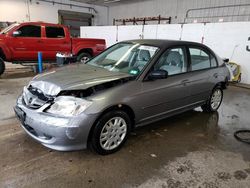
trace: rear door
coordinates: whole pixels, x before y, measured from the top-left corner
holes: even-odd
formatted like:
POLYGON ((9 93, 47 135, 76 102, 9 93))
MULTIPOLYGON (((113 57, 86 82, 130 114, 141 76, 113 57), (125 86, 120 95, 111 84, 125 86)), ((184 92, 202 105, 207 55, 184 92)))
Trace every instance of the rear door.
POLYGON ((195 46, 189 46, 188 49, 190 64, 190 72, 188 78, 189 85, 190 91, 190 95, 189 99, 190 103, 203 102, 201 101, 207 100, 214 86, 214 80, 218 75, 214 74, 214 70, 217 66, 217 61, 215 57, 206 49, 201 47, 195 46))
POLYGON ((71 51, 71 42, 69 34, 66 32, 64 27, 56 26, 45 26, 45 37, 41 40, 43 40, 44 47, 43 54, 44 59, 49 60, 54 60, 56 57, 56 53, 59 52, 66 53, 70 53, 71 51))
POLYGON ((183 45, 182 47, 177 47, 171 48, 165 51, 161 57, 160 57, 158 62, 154 65, 153 70, 164 70, 168 72, 168 78, 164 79, 145 81, 142 84, 142 89, 143 93, 142 98, 146 98, 145 102, 142 105, 143 117, 140 121, 146 121, 155 119, 160 118, 169 113, 171 113, 181 109, 188 105, 187 100, 186 100, 189 95, 189 91, 187 87, 187 67, 188 63, 186 49, 183 45))
POLYGON ((37 60, 37 52, 41 51, 43 48, 41 40, 41 26, 39 25, 24 25, 19 27, 16 31, 18 31, 20 35, 12 36, 10 37, 9 41, 9 45, 12 52, 13 59, 14 61, 23 60, 37 60))

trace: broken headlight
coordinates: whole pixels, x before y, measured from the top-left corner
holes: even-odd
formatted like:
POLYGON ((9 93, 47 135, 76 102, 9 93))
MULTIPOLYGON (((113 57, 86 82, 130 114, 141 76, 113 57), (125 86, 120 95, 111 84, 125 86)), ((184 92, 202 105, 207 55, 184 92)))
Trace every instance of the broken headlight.
POLYGON ((74 116, 78 115, 88 108, 92 103, 91 101, 86 100, 79 98, 68 96, 61 96, 57 98, 56 98, 54 102, 46 112, 53 114, 67 116, 74 116))

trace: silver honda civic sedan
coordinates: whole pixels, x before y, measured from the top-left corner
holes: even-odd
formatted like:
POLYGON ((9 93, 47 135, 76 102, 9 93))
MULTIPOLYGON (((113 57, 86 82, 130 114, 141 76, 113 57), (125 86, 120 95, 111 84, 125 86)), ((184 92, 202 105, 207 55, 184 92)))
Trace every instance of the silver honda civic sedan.
POLYGON ((53 70, 37 76, 32 79, 28 85, 24 87, 23 92, 18 99, 14 109, 22 127, 28 135, 45 146, 56 150, 65 151, 84 149, 88 146, 98 153, 104 155, 118 151, 126 141, 131 130, 135 128, 200 106, 206 112, 212 112, 217 110, 222 102, 223 92, 227 85, 230 78, 229 72, 223 60, 218 57, 212 50, 201 44, 191 42, 160 40, 133 40, 118 43, 84 64, 75 64, 53 70))

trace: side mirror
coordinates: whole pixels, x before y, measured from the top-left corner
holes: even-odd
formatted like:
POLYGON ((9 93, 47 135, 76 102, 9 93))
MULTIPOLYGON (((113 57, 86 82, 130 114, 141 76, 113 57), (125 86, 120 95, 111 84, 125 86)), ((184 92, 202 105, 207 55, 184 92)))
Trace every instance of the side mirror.
POLYGON ((228 58, 224 58, 223 60, 226 64, 227 62, 228 64, 229 60, 228 58))
POLYGON ((150 73, 148 78, 151 80, 162 79, 166 79, 168 76, 168 72, 164 70, 155 70, 150 73))
POLYGON ((21 31, 14 31, 12 35, 14 36, 12 37, 16 37, 20 35, 21 33, 21 31))

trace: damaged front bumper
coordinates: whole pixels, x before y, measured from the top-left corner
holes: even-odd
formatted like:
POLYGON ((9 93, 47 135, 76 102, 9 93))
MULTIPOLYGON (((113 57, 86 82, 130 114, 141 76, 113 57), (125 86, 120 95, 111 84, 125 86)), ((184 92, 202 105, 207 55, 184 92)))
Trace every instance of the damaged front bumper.
POLYGON ((19 97, 16 106, 13 108, 16 114, 21 123, 22 128, 24 129, 26 133, 40 143, 47 147, 55 150, 64 151, 68 151, 84 149, 87 147, 88 136, 91 128, 99 114, 89 115, 83 113, 77 116, 71 117, 65 117, 55 116, 51 114, 43 112, 38 109, 31 109, 25 106, 22 101, 22 97, 19 97))

